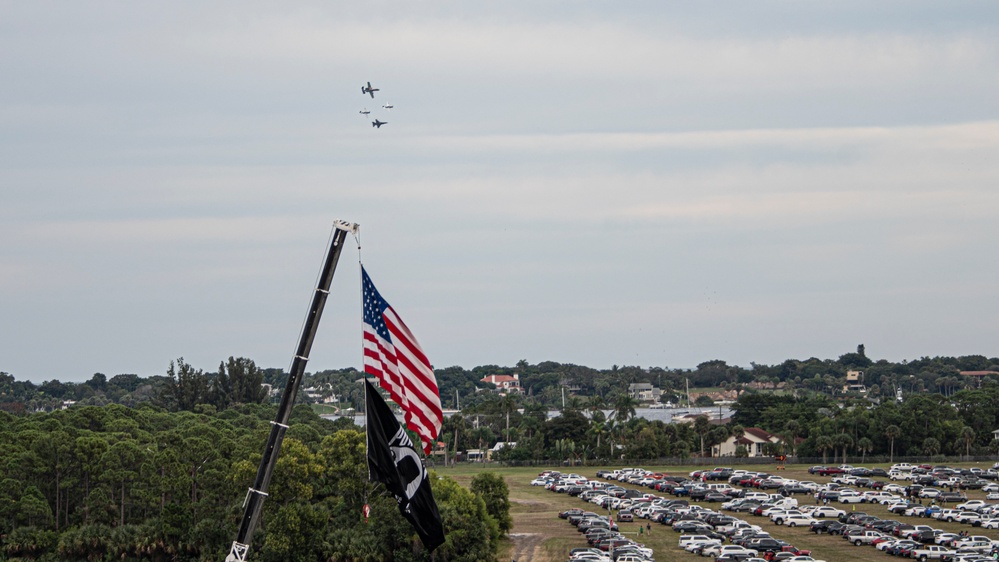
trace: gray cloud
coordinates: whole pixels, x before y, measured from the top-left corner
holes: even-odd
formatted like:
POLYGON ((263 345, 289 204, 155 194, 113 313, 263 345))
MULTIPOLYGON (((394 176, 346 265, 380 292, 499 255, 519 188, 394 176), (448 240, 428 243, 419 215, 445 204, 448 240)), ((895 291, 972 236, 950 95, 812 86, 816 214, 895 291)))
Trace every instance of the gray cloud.
MULTIPOLYGON (((172 3, 168 6, 133 4, 6 3, 0 52, 6 85, 0 92, 0 318, 0 369, 28 379, 80 380, 96 371, 159 374, 178 355, 207 370, 229 355, 246 355, 267 366, 287 366, 332 218, 361 222, 364 260, 382 291, 408 321, 438 366, 554 360, 582 363, 687 366, 718 357, 742 364, 845 353, 863 341, 875 358, 972 353, 996 355, 986 321, 998 312, 994 277, 999 137, 997 8, 979 1, 955 10, 931 2, 723 4, 679 7, 656 2, 600 3, 407 4, 388 1, 364 4, 172 3), (391 123, 377 132, 357 112, 364 106, 391 123), (368 79, 383 89, 374 101, 359 94, 368 79)), ((312 368, 359 365, 356 258, 345 254, 312 368)))

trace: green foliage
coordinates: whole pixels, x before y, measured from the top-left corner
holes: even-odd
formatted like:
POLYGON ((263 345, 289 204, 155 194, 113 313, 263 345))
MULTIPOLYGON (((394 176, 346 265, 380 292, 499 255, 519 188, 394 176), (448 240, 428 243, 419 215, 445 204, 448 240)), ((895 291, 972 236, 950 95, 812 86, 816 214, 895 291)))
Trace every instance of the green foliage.
POLYGON ((4 538, 2 550, 10 558, 20 557, 30 559, 37 558, 45 553, 54 551, 58 541, 58 534, 53 531, 33 526, 17 527, 4 538))
POLYGON ((268 522, 260 558, 266 562, 281 562, 316 559, 314 553, 317 549, 329 517, 325 510, 309 503, 292 503, 281 507, 268 522))
POLYGON ((499 531, 504 534, 508 533, 513 523, 510 512, 509 489, 503 477, 490 472, 484 472, 473 477, 470 488, 471 492, 483 500, 487 513, 496 521, 499 531))
POLYGON ((435 559, 440 562, 477 562, 487 560, 494 560, 498 545, 497 541, 501 534, 498 523, 488 513, 483 500, 460 486, 452 478, 439 476, 435 473, 431 473, 433 493, 438 503, 446 535, 446 542, 435 553, 435 559))

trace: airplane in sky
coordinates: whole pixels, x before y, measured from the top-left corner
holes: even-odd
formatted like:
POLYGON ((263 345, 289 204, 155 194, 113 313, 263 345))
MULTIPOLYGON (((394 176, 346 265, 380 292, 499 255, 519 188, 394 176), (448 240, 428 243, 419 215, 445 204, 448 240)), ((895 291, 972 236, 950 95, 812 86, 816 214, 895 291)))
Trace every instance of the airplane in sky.
POLYGON ((388 123, 386 122, 380 121, 380 120, 376 118, 372 123, 373 128, 374 127, 379 128, 383 125, 388 123))
POLYGON ((359 112, 359 113, 366 116, 370 114, 370 111, 365 108, 359 112))
POLYGON ((362 95, 366 93, 371 95, 372 100, 374 97, 374 92, 381 90, 372 87, 370 82, 367 82, 367 86, 362 86, 361 91, 362 91, 362 95))
POLYGON ((387 110, 390 110, 394 108, 394 105, 390 104, 386 104, 381 107, 387 110))

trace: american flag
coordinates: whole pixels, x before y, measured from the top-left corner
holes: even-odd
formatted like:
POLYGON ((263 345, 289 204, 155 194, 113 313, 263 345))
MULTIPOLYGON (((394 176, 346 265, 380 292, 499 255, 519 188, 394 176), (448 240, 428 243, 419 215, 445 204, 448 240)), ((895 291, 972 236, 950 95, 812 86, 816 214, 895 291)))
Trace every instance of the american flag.
POLYGON ((365 372, 377 378, 381 386, 402 409, 407 427, 420 437, 425 453, 429 454, 441 427, 443 418, 437 382, 431 365, 415 337, 394 310, 380 295, 362 265, 363 308, 364 332, 363 336, 365 372))

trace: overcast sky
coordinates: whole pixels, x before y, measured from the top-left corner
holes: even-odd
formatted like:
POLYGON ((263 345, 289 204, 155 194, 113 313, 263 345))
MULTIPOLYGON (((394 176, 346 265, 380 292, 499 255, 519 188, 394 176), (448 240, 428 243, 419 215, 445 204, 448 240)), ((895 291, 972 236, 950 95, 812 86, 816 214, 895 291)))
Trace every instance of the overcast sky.
MULTIPOLYGON (((740 365, 840 356, 863 342, 870 357, 898 360, 938 355, 997 354, 999 304, 999 3, 988 1, 477 2, 0 2, 0 369, 20 379, 78 381, 102 373, 162 374, 177 356, 210 371, 230 355, 249 357, 262 366, 288 368, 335 218, 361 224, 362 259, 382 294, 406 320, 437 367, 557 360, 608 369, 612 364, 683 368, 716 358, 740 365), (359 91, 366 81, 381 89, 373 100, 359 91), (389 123, 374 130, 373 116, 389 123)), ((361 366, 358 253, 352 249, 343 255, 308 370, 361 366)))

